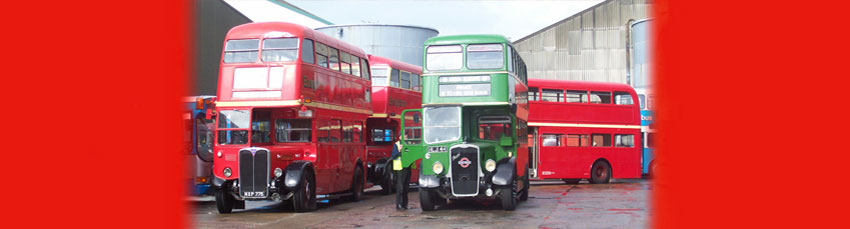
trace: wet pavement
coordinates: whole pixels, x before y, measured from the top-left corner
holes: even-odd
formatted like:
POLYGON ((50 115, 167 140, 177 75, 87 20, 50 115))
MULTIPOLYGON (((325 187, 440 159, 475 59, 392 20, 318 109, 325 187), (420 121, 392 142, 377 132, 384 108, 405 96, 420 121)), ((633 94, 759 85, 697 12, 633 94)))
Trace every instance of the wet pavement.
POLYGON ((624 180, 613 180, 611 184, 587 184, 585 180, 579 184, 569 185, 559 181, 533 181, 528 201, 519 202, 516 211, 502 211, 498 201, 466 201, 452 202, 431 212, 424 212, 419 208, 418 193, 413 189, 409 195, 410 209, 405 211, 396 211, 394 207, 395 195, 383 196, 374 191, 367 192, 359 202, 335 201, 328 203, 319 203, 317 211, 306 213, 294 213, 291 206, 281 206, 280 202, 266 201, 247 201, 245 210, 236 210, 229 214, 218 214, 214 202, 193 200, 193 219, 196 227, 201 228, 352 228, 356 227, 379 228, 572 228, 647 228, 651 210, 649 204, 651 181, 642 179, 626 179, 624 180))

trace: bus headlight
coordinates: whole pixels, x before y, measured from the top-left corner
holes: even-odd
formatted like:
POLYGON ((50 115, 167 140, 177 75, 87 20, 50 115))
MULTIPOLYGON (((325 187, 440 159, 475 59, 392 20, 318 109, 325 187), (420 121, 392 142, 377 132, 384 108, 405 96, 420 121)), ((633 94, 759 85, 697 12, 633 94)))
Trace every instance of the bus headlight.
POLYGON ((222 156, 222 152, 220 151, 218 151, 216 155, 217 155, 217 157, 221 158, 222 156))
POLYGON ((275 178, 278 178, 282 176, 283 174, 283 173, 282 169, 278 168, 275 168, 274 173, 275 178))
POLYGON ((512 157, 513 155, 511 151, 509 151, 507 155, 509 156, 507 157, 512 157))
POLYGON ((227 167, 223 170, 223 173, 227 179, 228 178, 232 175, 232 172, 230 168, 228 167, 227 167))
POLYGON ((438 161, 437 161, 433 164, 432 169, 432 171, 436 174, 441 174, 443 170, 443 165, 438 161))
POLYGON ((490 159, 488 159, 485 163, 485 169, 489 172, 493 172, 496 168, 496 162, 494 160, 490 159))

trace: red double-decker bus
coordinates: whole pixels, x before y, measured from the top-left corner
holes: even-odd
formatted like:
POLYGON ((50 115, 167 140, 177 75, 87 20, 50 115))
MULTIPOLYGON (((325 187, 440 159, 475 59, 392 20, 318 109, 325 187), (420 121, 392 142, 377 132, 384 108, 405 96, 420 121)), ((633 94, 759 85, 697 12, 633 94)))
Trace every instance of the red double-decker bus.
POLYGON ((641 178, 641 155, 640 110, 637 96, 633 88, 626 84, 536 79, 529 79, 529 133, 532 146, 530 151, 532 178, 539 179, 562 179, 568 183, 577 183, 582 179, 587 179, 592 183, 607 183, 612 178, 641 178))
POLYGON ((277 22, 243 24, 231 29, 226 36, 220 69, 216 108, 218 115, 216 132, 213 187, 216 192, 216 202, 219 212, 228 213, 234 208, 243 208, 246 200, 281 200, 292 203, 296 211, 303 212, 315 209, 317 199, 348 196, 355 200, 360 199, 365 183, 366 142, 363 132, 366 120, 371 114, 371 88, 368 59, 362 49, 297 24, 277 22))
MULTIPOLYGON (((367 161, 368 173, 368 181, 381 186, 383 195, 392 193, 394 180, 390 160, 393 144, 397 140, 400 123, 400 115, 404 109, 420 109, 422 98, 420 78, 423 69, 418 66, 378 56, 369 55, 372 77, 372 105, 373 113, 366 122, 366 129, 369 136, 367 140, 367 147, 368 157, 367 161)), ((418 170, 412 170, 411 182, 418 182, 418 170)))

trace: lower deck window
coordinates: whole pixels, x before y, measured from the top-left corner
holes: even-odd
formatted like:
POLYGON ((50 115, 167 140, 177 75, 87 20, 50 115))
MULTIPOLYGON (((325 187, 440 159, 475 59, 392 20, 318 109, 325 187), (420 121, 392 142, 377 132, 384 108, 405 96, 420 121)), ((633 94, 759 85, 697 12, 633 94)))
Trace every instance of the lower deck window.
POLYGON ((255 122, 252 122, 251 135, 252 143, 269 143, 271 140, 270 132, 271 132, 270 126, 268 121, 259 121, 255 122))
POLYGON ((583 147, 588 146, 588 135, 572 134, 568 134, 566 137, 566 145, 572 147, 583 147))
POLYGON ((284 143, 285 142, 311 142, 311 120, 307 119, 278 119, 275 124, 276 128, 276 141, 284 143))
POLYGON ((248 130, 219 130, 218 133, 218 144, 248 144, 248 130))
POLYGON ((595 147, 610 147, 611 145, 611 135, 609 134, 592 134, 591 136, 592 142, 592 146, 595 147))
POLYGON ((478 138, 484 140, 491 140, 496 141, 500 140, 503 136, 510 137, 511 135, 511 117, 507 116, 483 116, 478 118, 478 138))
POLYGON ((634 135, 624 135, 618 134, 616 135, 615 136, 615 146, 618 147, 634 147, 634 135))
POLYGON ((561 139, 562 135, 558 134, 545 134, 541 135, 542 142, 542 146, 561 146, 561 139))

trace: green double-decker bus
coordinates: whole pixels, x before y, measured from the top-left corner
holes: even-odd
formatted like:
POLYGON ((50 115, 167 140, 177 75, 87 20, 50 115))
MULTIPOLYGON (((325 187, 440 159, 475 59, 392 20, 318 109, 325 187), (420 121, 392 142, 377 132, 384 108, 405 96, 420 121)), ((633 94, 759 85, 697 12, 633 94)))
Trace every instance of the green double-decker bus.
POLYGON ((419 182, 420 203, 423 210, 429 211, 451 199, 471 198, 482 199, 500 199, 504 210, 514 210, 518 200, 527 200, 529 187, 527 127, 528 107, 526 66, 509 40, 500 35, 455 35, 435 37, 426 41, 424 45, 425 60, 422 78, 422 109, 406 110, 403 114, 403 145, 402 164, 408 168, 413 162, 421 159, 419 182))

